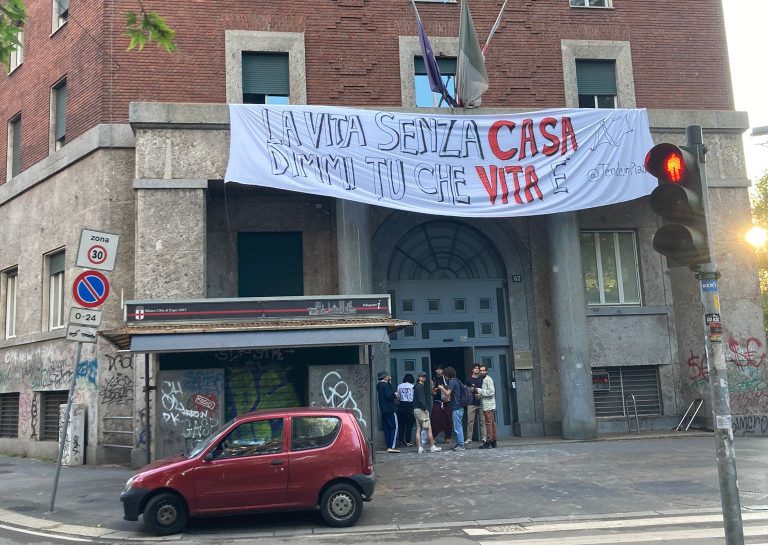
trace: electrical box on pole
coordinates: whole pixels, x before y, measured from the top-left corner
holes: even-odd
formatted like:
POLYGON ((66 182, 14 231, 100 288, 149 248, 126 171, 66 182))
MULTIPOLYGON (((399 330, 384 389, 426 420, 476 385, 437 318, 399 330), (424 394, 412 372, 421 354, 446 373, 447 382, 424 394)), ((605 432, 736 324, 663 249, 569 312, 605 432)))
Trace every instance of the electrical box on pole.
POLYGON ((705 188, 702 181, 703 167, 700 163, 699 152, 697 146, 685 146, 679 147, 670 143, 662 143, 653 147, 645 157, 645 169, 658 179, 658 187, 653 190, 650 197, 650 205, 652 210, 665 220, 665 224, 656 231, 653 238, 653 246, 656 251, 667 257, 669 266, 687 266, 692 267, 710 262, 705 201, 705 188))

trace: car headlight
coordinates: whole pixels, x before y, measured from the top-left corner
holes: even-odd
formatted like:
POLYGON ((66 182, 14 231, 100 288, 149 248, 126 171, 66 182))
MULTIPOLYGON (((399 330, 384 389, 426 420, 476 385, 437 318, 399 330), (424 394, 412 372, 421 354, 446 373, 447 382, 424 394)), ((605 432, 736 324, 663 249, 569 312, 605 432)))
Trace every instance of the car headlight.
POLYGON ((126 492, 130 490, 131 489, 135 479, 135 476, 134 476, 130 478, 129 478, 125 485, 124 491, 126 492))

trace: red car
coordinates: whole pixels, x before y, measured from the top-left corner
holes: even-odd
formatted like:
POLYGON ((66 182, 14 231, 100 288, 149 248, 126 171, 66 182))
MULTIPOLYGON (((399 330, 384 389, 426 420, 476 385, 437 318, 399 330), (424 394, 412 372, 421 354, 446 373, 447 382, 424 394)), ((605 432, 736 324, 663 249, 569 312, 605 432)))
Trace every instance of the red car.
POLYGON ((213 516, 263 511, 277 511, 318 509, 327 524, 338 527, 352 526, 362 513, 362 502, 372 500, 375 482, 371 452, 352 410, 313 408, 302 408, 253 412, 237 417, 223 426, 221 430, 184 454, 160 460, 146 466, 129 480, 121 496, 126 520, 136 521, 142 512, 145 525, 159 536, 183 531, 190 516, 213 516))

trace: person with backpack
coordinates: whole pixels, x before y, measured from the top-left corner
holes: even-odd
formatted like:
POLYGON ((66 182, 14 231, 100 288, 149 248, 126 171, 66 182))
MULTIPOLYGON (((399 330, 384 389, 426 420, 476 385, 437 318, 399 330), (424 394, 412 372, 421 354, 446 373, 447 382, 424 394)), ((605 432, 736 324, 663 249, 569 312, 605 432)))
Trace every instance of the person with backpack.
POLYGON ((451 445, 451 450, 457 450, 461 451, 465 450, 464 441, 463 425, 464 407, 466 406, 462 401, 463 388, 468 388, 461 383, 456 377, 456 372, 453 367, 449 366, 444 369, 443 374, 448 380, 448 389, 451 390, 451 396, 453 428, 453 432, 456 438, 456 443, 451 445))

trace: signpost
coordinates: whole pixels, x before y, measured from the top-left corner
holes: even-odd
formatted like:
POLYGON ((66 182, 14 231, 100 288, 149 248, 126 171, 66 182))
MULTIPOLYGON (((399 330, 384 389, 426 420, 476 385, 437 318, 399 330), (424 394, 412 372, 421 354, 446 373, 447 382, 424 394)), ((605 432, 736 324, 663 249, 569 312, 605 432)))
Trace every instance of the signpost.
POLYGON ((66 439, 69 431, 69 424, 78 367, 83 343, 95 343, 97 330, 101 322, 102 310, 95 310, 106 301, 110 292, 109 280, 99 270, 110 271, 114 269, 119 236, 112 234, 89 230, 82 230, 77 255, 76 266, 90 269, 77 275, 72 285, 72 295, 77 304, 84 308, 75 307, 70 309, 66 338, 77 343, 74 360, 74 367, 70 383, 68 399, 60 433, 58 454, 52 494, 50 504, 50 512, 54 511, 55 500, 66 439))

